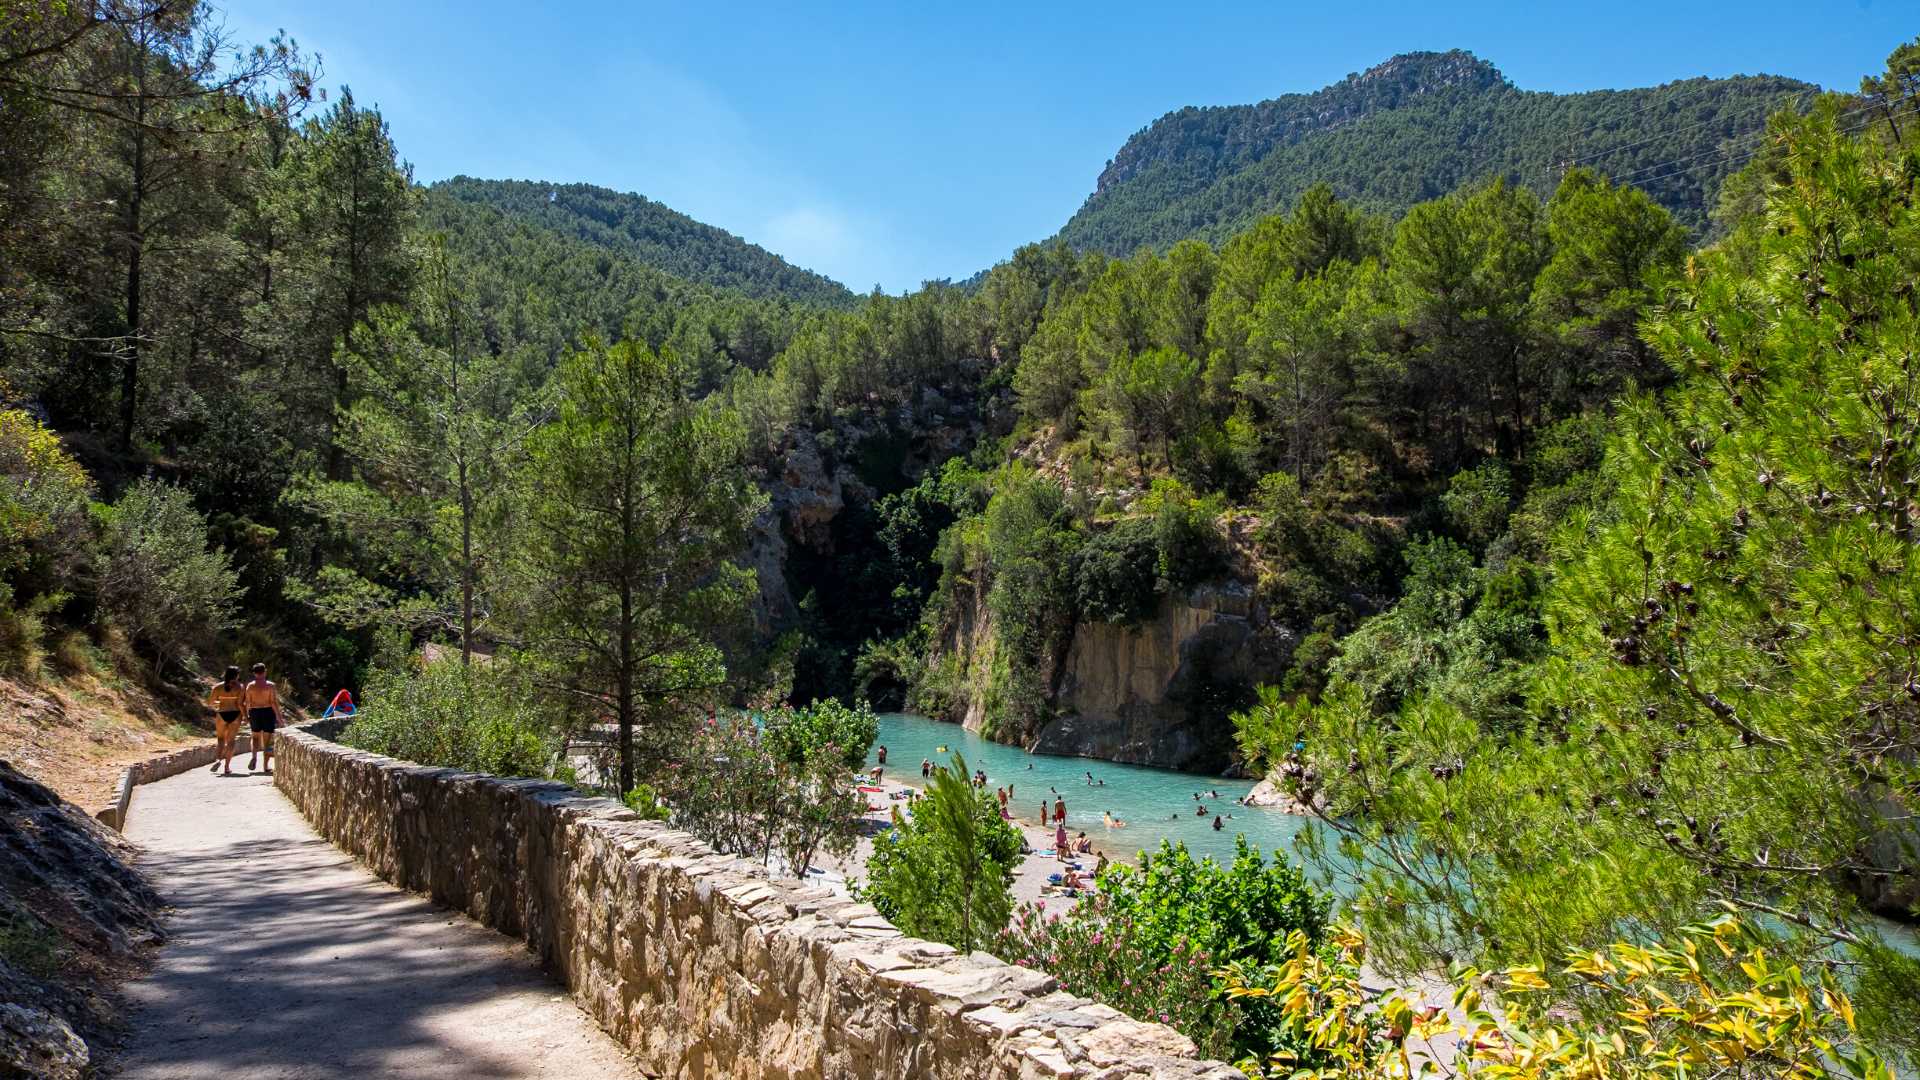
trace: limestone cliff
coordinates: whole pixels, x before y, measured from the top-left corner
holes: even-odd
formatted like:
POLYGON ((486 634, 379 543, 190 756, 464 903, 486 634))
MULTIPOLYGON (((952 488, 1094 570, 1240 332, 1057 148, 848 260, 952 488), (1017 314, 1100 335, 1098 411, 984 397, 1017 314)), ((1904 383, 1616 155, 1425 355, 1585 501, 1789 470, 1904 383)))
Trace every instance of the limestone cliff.
MULTIPOLYGON (((1246 582, 1231 581, 1164 598, 1154 616, 1133 627, 1088 620, 1074 623, 1062 658, 1049 674, 1051 719, 1026 741, 1028 749, 1195 771, 1222 772, 1233 766, 1234 744, 1229 714, 1250 700, 1254 686, 1280 678, 1295 644, 1292 631, 1275 623, 1246 582)), ((976 673, 990 669, 994 644, 990 613, 976 600, 960 604, 934 662, 976 673)), ((968 679, 935 708, 976 732, 983 729, 985 702, 979 679, 968 679)))

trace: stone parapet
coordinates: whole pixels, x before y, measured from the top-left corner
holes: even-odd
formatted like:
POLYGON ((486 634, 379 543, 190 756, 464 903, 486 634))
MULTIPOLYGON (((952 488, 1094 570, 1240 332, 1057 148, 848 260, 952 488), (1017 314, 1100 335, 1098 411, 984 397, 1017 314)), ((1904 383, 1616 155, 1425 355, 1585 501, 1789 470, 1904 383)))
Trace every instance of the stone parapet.
POLYGON ((560 783, 490 777, 410 764, 340 746, 313 729, 286 731, 278 741, 277 783, 319 832, 384 878, 524 941, 606 1031, 630 1048, 641 1068, 662 1077, 811 1078, 893 1077, 1241 1080, 1236 1069, 1196 1058, 1193 1042, 1164 1025, 1143 1022, 1061 991, 1046 974, 906 936, 873 909, 825 888, 772 878, 759 864, 716 853, 690 835, 641 818, 613 800, 586 797, 560 783))

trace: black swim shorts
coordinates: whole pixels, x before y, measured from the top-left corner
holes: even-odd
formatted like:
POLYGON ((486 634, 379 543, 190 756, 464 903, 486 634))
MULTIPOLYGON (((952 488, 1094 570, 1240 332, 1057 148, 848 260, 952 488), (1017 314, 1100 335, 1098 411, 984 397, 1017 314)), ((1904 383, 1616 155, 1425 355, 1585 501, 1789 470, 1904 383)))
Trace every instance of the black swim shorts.
POLYGON ((249 710, 248 718, 250 730, 256 733, 270 733, 276 730, 277 722, 275 710, 271 708, 257 707, 249 710))

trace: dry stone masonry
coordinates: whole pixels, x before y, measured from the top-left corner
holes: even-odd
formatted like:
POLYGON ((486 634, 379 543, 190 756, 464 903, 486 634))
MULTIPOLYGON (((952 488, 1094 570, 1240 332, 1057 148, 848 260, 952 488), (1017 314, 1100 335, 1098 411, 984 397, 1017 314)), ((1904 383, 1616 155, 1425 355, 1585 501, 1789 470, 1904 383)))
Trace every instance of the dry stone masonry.
POLYGON ((557 783, 497 778, 417 766, 333 744, 316 728, 286 732, 279 746, 277 783, 319 831, 382 877, 525 941, 596 1021, 631 1050, 643 1068, 666 1078, 1051 1078, 1239 1080, 1241 1074, 1222 1063, 1198 1060, 1192 1042, 1164 1025, 1145 1023, 1064 992, 1046 974, 906 936, 871 908, 819 887, 772 879, 759 865, 715 853, 694 838, 557 783))

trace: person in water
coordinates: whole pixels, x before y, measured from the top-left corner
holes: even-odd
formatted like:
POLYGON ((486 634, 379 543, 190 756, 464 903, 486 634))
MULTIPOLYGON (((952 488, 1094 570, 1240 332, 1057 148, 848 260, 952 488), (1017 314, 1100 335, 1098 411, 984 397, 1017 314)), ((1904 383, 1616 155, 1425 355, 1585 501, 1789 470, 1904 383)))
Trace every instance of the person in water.
POLYGON ((242 693, 241 668, 230 664, 226 669, 222 680, 214 685, 208 694, 207 703, 215 713, 216 759, 209 771, 224 771, 226 775, 231 775, 231 763, 242 713, 242 693))
POLYGON ((920 769, 923 779, 930 778, 932 767, 930 759, 923 758, 920 769))
POLYGON ((272 775, 273 752, 272 743, 273 735, 282 720, 282 712, 276 685, 266 678, 267 666, 262 662, 256 662, 252 667, 253 679, 242 687, 242 702, 246 710, 251 734, 249 772, 255 769, 257 759, 264 755, 265 775, 272 775))
POLYGON ((1066 815, 1066 805, 1062 796, 1056 795, 1054 807, 1054 816, 1057 821, 1064 822, 1066 815))
POLYGON ((1215 831, 1221 831, 1224 827, 1222 819, 1220 816, 1216 815, 1213 820, 1212 827, 1215 831))
POLYGON ((877 748, 877 763, 882 766, 886 765, 888 749, 884 744, 880 744, 877 748))
POLYGON ((1123 828, 1127 827, 1127 823, 1122 819, 1117 818, 1112 815, 1111 811, 1105 811, 1103 814, 1103 820, 1106 827, 1110 829, 1115 828, 1123 828))

